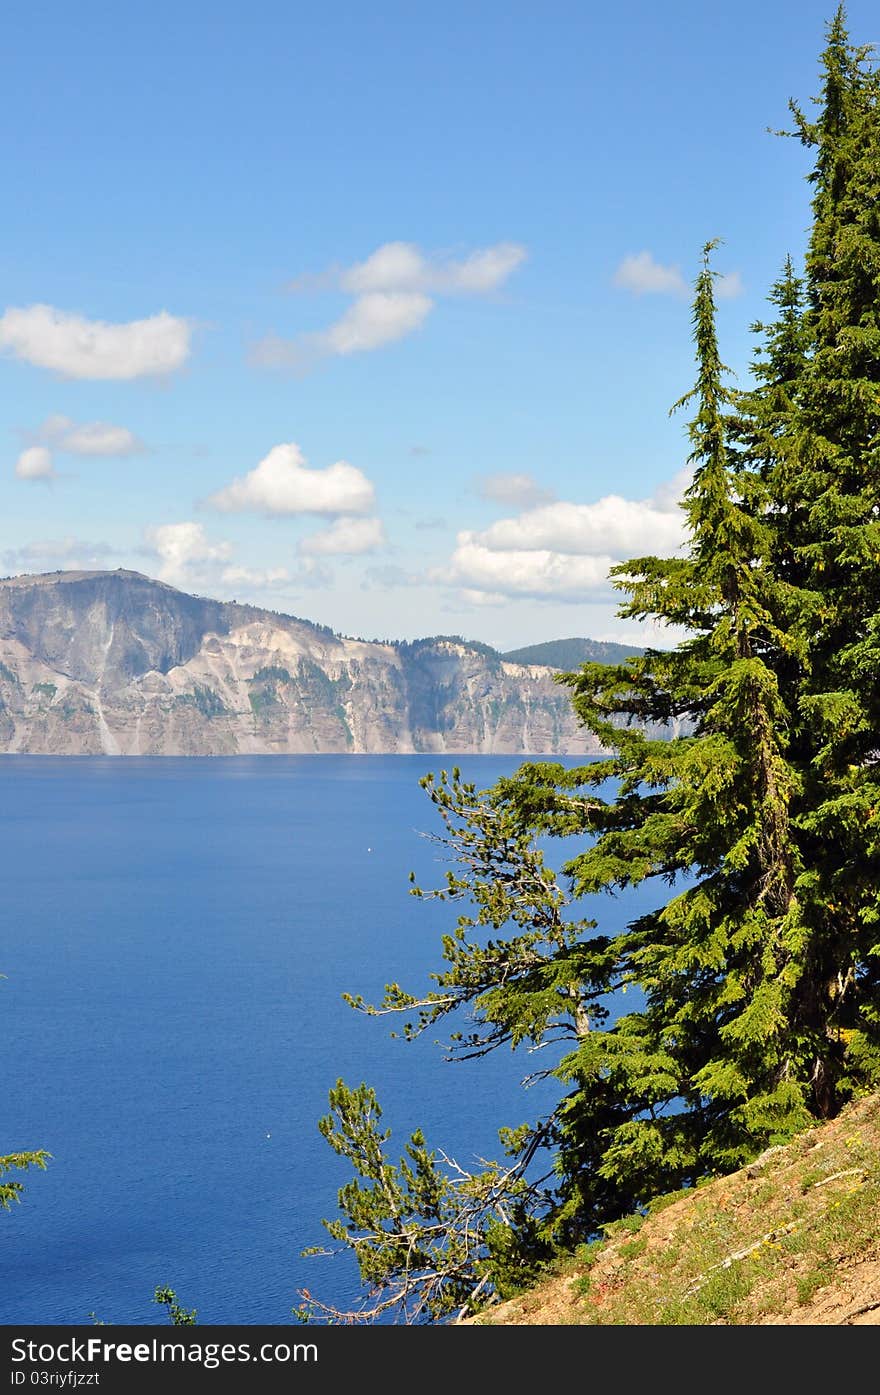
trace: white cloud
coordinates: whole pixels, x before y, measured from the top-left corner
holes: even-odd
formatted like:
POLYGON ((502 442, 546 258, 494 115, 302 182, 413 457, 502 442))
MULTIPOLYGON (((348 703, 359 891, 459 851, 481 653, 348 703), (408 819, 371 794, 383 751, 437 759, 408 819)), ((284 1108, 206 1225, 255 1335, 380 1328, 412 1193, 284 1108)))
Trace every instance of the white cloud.
POLYGON ((361 555, 375 551, 385 545, 385 536, 382 521, 378 517, 366 518, 338 518, 327 528, 305 538, 299 544, 298 549, 301 554, 316 556, 343 555, 361 555))
POLYGON ((127 428, 102 421, 78 423, 61 414, 52 414, 32 433, 35 438, 58 449, 75 455, 103 457, 132 455, 144 449, 142 442, 127 428))
POLYGON ((546 550, 497 550, 486 547, 474 533, 462 532, 449 568, 434 574, 434 579, 462 587, 471 592, 485 592, 492 603, 500 596, 578 601, 607 589, 607 576, 614 559, 609 556, 572 556, 546 550))
POLYGON ((399 241, 384 244, 363 262, 342 271, 339 276, 340 287, 357 295, 373 292, 396 291, 419 291, 434 294, 481 294, 489 292, 500 286, 525 259, 526 251, 521 245, 507 242, 475 251, 462 260, 439 257, 426 257, 415 244, 399 241))
POLYGON ((67 378, 93 380, 124 380, 168 374, 184 365, 190 353, 190 325, 187 321, 163 311, 149 318, 122 323, 108 323, 65 312, 48 305, 38 304, 27 307, 10 307, 0 318, 0 347, 19 359, 53 371, 67 378))
POLYGON ((421 293, 396 290, 371 292, 356 299, 342 317, 325 331, 308 337, 308 342, 318 353, 344 355, 371 350, 404 337, 420 327, 433 307, 432 299, 421 293))
POLYGON ((237 598, 258 596, 265 602, 265 593, 269 593, 269 598, 275 603, 299 592, 305 588, 329 588, 333 583, 333 576, 327 567, 311 558, 305 558, 294 570, 281 566, 262 569, 235 564, 223 568, 211 581, 214 590, 226 593, 235 592, 237 598))
POLYGON ((127 428, 100 421, 85 423, 77 423, 62 414, 52 414, 35 430, 20 433, 35 443, 21 452, 15 467, 15 473, 20 479, 45 480, 59 478, 54 465, 53 451, 59 451, 79 456, 94 457, 116 457, 134 454, 144 449, 143 445, 127 428))
POLYGON ((231 546, 228 542, 210 543, 201 524, 189 521, 177 523, 162 525, 148 529, 145 534, 148 545, 161 561, 159 576, 161 580, 177 585, 190 580, 190 571, 195 564, 215 563, 228 560, 231 554, 231 546))
POLYGON ((553 499, 553 492, 541 487, 532 476, 526 473, 499 472, 480 477, 477 483, 477 491, 482 498, 510 506, 524 508, 553 499))
POLYGON ((681 513, 677 506, 683 499, 686 492, 693 480, 693 466, 685 465, 668 480, 661 483, 654 492, 650 501, 654 508, 663 513, 681 513))
POLYGON ((680 546, 684 539, 684 514, 674 505, 660 507, 654 499, 631 501, 617 495, 608 495, 592 504, 578 504, 561 501, 529 510, 514 518, 499 520, 478 535, 480 545, 491 551, 528 551, 547 550, 574 556, 641 555, 647 552, 662 553, 680 546))
POLYGON ((274 446, 256 468, 213 495, 207 501, 210 506, 225 512, 255 511, 270 515, 318 514, 322 515, 367 514, 374 506, 374 490, 372 484, 360 470, 344 461, 339 461, 321 470, 308 467, 299 446, 291 442, 274 446))
POLYGON ((304 558, 294 570, 284 566, 251 567, 232 560, 232 545, 227 541, 212 542, 207 536, 201 524, 189 521, 145 529, 146 548, 161 561, 158 575, 161 580, 186 589, 197 587, 212 595, 235 596, 239 599, 254 598, 263 604, 267 594, 276 601, 302 588, 329 587, 333 578, 322 563, 312 558, 304 558))
POLYGON ((718 275, 714 282, 715 296, 720 299, 730 299, 735 298, 744 293, 744 287, 741 276, 737 270, 730 273, 718 275))
POLYGON ((357 295, 375 292, 396 291, 423 291, 427 289, 426 280, 427 263, 416 245, 398 241, 383 244, 364 261, 346 269, 342 269, 338 275, 338 284, 345 290, 357 295))
POLYGON ((439 266, 436 273, 435 288, 442 293, 487 293, 499 287, 526 258, 525 248, 518 244, 503 243, 473 253, 463 261, 439 266))
POLYGON ((263 366, 306 369, 316 358, 371 351, 401 339, 419 329, 435 306, 435 296, 488 293, 500 287, 527 256, 524 247, 509 241, 475 251, 458 260, 447 256, 427 256, 414 244, 399 241, 383 244, 364 261, 347 268, 335 268, 318 276, 304 276, 289 284, 292 291, 334 286, 356 297, 340 318, 326 329, 290 340, 273 334, 265 337, 253 348, 252 359, 263 366))
POLYGON ((649 554, 665 555, 679 550, 686 541, 685 515, 677 503, 690 475, 685 470, 647 499, 633 500, 610 494, 588 505, 560 501, 527 510, 514 517, 498 520, 483 531, 462 531, 447 568, 433 571, 432 579, 459 587, 472 604, 476 594, 483 594, 482 604, 496 604, 499 596, 576 601, 609 593, 608 571, 617 562, 628 557, 649 554))
POLYGON ((684 295, 688 294, 688 287, 680 270, 676 265, 665 266, 657 262, 650 251, 645 250, 625 257, 614 273, 614 284, 637 294, 663 294, 684 295))
POLYGON ((254 346, 250 358, 260 366, 305 371, 318 359, 329 356, 346 356, 356 353, 370 351, 405 337, 421 326, 433 307, 433 301, 422 293, 396 292, 372 292, 360 297, 352 303, 340 319, 326 329, 291 340, 275 335, 266 336, 254 346))
POLYGON ((15 473, 18 478, 26 480, 44 480, 56 478, 52 455, 49 449, 44 446, 32 446, 21 452, 15 466, 15 473))
MULTIPOLYGON (((639 295, 644 294, 663 294, 687 297, 692 291, 677 265, 664 265, 656 261, 651 252, 644 250, 625 257, 615 271, 613 279, 615 285, 639 295)), ((740 272, 735 271, 728 273, 719 273, 714 275, 714 288, 716 299, 731 299, 743 294, 744 288, 740 272)))

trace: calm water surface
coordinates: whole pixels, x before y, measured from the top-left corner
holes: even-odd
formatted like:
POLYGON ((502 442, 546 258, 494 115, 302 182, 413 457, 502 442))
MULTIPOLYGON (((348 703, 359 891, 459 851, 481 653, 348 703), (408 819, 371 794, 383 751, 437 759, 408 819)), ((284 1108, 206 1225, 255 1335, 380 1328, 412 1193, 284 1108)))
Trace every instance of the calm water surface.
MULTIPOLYGON (((411 868, 424 886, 440 884, 445 868, 439 849, 420 834, 440 827, 418 777, 450 758, 324 756, 214 759, 0 758, 0 834, 4 930, 0 947, 0 1038, 4 1065, 0 1152, 40 1147, 53 1154, 46 1173, 28 1173, 23 1203, 0 1217, 0 1323, 88 1324, 92 1313, 107 1323, 164 1323, 152 1296, 157 1284, 170 1285, 203 1323, 286 1324, 302 1287, 337 1306, 353 1302, 360 1289, 349 1257, 302 1259, 301 1249, 328 1240, 320 1218, 336 1216, 336 1191, 352 1173, 321 1138, 316 1127, 336 1078, 375 1085, 398 1155, 413 1128, 423 1125, 429 1141, 465 1161, 498 1154, 497 1127, 531 1118, 542 1102, 519 1087, 529 1062, 507 1052, 475 1063, 447 1063, 433 1038, 409 1044, 389 1038, 394 1024, 356 1014, 340 1000, 345 989, 376 1000, 391 979, 419 992, 439 963, 438 933, 454 924, 455 908, 415 902, 407 893, 411 868)), ((518 765, 515 757, 458 757, 465 776, 483 787, 518 765)), ((634 913, 632 901, 611 911, 616 925, 634 913)))

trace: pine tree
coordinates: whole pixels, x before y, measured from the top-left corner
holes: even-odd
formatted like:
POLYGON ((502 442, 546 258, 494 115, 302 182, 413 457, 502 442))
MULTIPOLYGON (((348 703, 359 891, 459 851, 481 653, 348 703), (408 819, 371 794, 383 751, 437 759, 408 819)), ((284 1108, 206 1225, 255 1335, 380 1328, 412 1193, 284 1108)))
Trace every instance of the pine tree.
MULTIPOLYGON (((45 1169, 50 1154, 42 1150, 20 1151, 0 1156, 0 1179, 7 1177, 14 1171, 26 1171, 33 1167, 45 1169)), ((8 1210, 13 1202, 20 1201, 23 1187, 22 1182, 15 1180, 0 1181, 0 1207, 8 1210)))
POLYGON ((409 1036, 467 1008, 472 1023, 451 1035, 450 1054, 474 1058, 505 1045, 553 1048, 561 1099, 549 1116, 502 1135, 511 1163, 471 1177, 458 1194, 445 1161, 414 1137, 406 1166, 390 1167, 375 1129, 363 1167, 376 1097, 339 1086, 323 1132, 369 1182, 339 1194, 345 1220, 329 1223, 334 1238, 355 1248, 365 1279, 400 1303, 418 1254, 419 1316, 441 1316, 536 1270, 556 1246, 570 1247, 659 1196, 736 1167, 880 1082, 877 817, 880 809, 880 339, 880 112, 868 51, 850 45, 841 9, 829 26, 818 119, 810 123, 793 103, 799 138, 815 149, 813 225, 803 278, 789 259, 770 296, 778 318, 764 327, 749 391, 731 390, 717 343, 710 242, 696 281, 693 314, 697 383, 675 407, 690 405, 691 483, 683 499, 687 544, 677 556, 636 558, 613 569, 626 618, 651 618, 686 633, 677 647, 563 675, 580 718, 599 738, 608 756, 575 769, 534 762, 481 793, 456 772, 423 782, 446 827, 442 839, 458 865, 435 895, 474 906, 442 944, 445 963, 431 992, 417 997, 392 984, 378 1008, 351 999, 362 1011, 409 1013, 409 1036), (613 936, 584 913, 584 900, 642 884, 657 887, 656 907, 613 936), (460 1247, 461 1196, 489 1198, 460 1247), (557 878, 541 850, 558 842, 569 854, 557 878), (455 1259, 454 1281, 428 1290, 446 1255, 455 1259))
MULTIPOLYGON (((812 1038, 814 1087, 818 1114, 831 1115, 880 1063, 877 1010, 878 826, 875 812, 880 806, 877 762, 880 725, 880 621, 880 319, 880 76, 871 65, 869 49, 850 44, 842 6, 832 21, 822 59, 823 84, 817 120, 810 122, 792 102, 799 139, 815 152, 813 218, 804 274, 805 306, 796 330, 790 318, 786 404, 781 404, 775 440, 765 452, 764 472, 775 507, 775 566, 799 587, 800 602, 791 626, 801 638, 795 747, 804 780, 796 823, 804 867, 799 893, 809 932, 807 963, 793 1011, 812 1038)), ((780 363, 780 339, 771 345, 780 363)))
MULTIPOLYGON (((785 1031, 804 933, 795 886, 801 866, 789 812, 801 780, 788 755, 789 714, 777 675, 791 644, 778 620, 789 597, 770 567, 772 539, 729 437, 734 395, 722 384, 708 248, 693 307, 699 380, 691 395, 698 407, 691 426, 693 481, 685 496, 690 550, 684 559, 639 558, 615 569, 617 584, 630 593, 622 614, 653 617, 686 630, 691 636, 670 653, 653 652, 614 669, 592 664, 570 678, 576 710, 614 755, 572 777, 554 773, 553 783, 615 781, 618 794, 584 824, 596 841, 566 865, 577 895, 632 886, 652 877, 684 889, 627 929, 614 945, 626 981, 644 995, 644 1007, 589 1036, 562 1066, 586 1098, 593 1079, 615 1075, 627 1117, 607 1137, 599 1170, 631 1188, 637 1178, 640 1205, 654 1193, 734 1166, 772 1139, 790 1136, 808 1119, 807 1090, 797 1068, 797 1047, 785 1031), (687 734, 666 741, 646 738, 644 724, 664 720, 686 722, 687 734)), ((552 830, 553 795, 547 805, 552 830)))

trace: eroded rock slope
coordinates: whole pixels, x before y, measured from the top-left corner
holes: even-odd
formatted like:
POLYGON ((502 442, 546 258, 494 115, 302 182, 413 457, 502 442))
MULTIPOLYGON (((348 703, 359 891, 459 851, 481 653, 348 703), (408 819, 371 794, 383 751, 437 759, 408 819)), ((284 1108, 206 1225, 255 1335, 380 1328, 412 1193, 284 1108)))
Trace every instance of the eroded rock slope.
POLYGON ((32 574, 0 581, 0 752, 41 754, 202 755, 313 753, 441 753, 588 754, 599 750, 594 738, 576 723, 566 690, 554 682, 551 668, 507 662, 489 647, 443 636, 410 643, 372 643, 338 636, 326 627, 254 607, 191 596, 133 571, 32 574))

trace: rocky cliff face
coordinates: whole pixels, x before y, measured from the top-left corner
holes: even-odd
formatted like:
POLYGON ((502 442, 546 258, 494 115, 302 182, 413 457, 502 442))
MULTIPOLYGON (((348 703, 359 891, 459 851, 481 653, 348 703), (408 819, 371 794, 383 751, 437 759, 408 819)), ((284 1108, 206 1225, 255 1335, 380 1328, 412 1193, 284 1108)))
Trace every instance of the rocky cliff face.
POLYGON ((600 750, 593 736, 577 725, 566 690, 553 682, 550 668, 507 662, 487 647, 444 637, 407 644, 382 644, 342 638, 322 626, 253 607, 190 596, 132 571, 109 572, 62 572, 0 580, 0 752, 41 754, 202 755, 321 753, 440 753, 591 754, 600 750))

